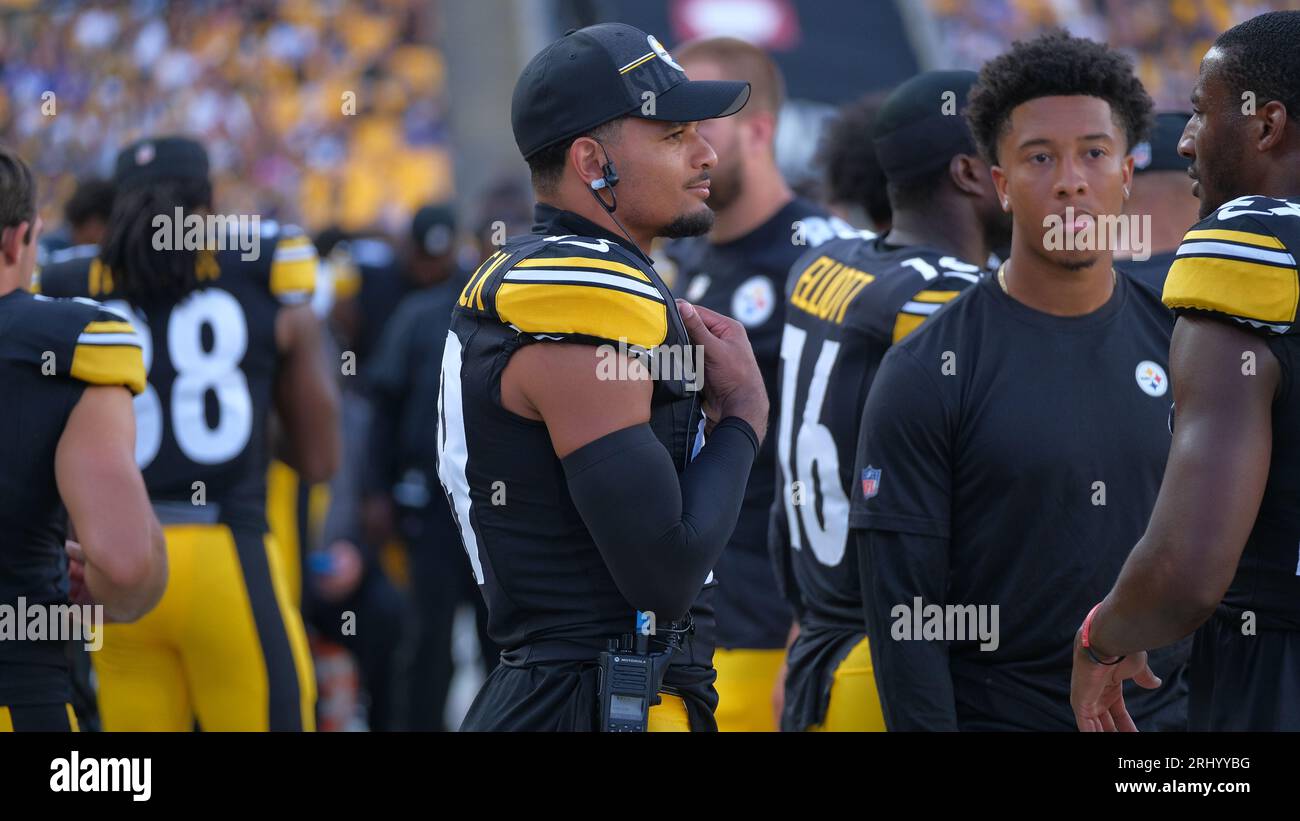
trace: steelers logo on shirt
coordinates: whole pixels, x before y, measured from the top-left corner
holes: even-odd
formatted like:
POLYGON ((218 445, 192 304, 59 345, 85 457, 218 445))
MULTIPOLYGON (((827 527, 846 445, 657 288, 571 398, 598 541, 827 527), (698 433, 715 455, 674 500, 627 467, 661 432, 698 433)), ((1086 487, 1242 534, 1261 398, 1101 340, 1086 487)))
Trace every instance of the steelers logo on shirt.
POLYGON ((1138 386, 1147 394, 1154 397, 1164 396, 1168 389, 1168 378, 1164 369, 1158 364, 1147 359, 1138 364, 1135 374, 1138 386))
POLYGON ((732 302, 732 316, 748 328, 762 325, 773 314, 776 304, 776 294, 770 279, 760 274, 743 282, 735 291, 732 302))

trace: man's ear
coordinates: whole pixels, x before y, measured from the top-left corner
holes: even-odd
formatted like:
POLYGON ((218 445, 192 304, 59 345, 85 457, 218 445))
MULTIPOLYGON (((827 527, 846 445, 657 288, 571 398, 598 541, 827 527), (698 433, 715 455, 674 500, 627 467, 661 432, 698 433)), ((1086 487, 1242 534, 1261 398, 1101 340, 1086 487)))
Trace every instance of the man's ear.
POLYGON ((980 159, 972 155, 958 154, 950 159, 948 170, 951 181, 956 188, 964 194, 977 198, 985 197, 991 192, 992 184, 988 171, 988 166, 980 159))
POLYGON ((1124 157, 1121 164, 1121 170, 1123 178, 1123 186, 1126 200, 1132 191, 1134 177, 1135 159, 1131 153, 1124 157))
POLYGON ((1280 145, 1284 138, 1286 129, 1289 123, 1285 106, 1282 102, 1274 100, 1267 103, 1257 112, 1256 117, 1260 122, 1257 146, 1258 150, 1262 152, 1268 151, 1280 145))
MULTIPOLYGON (((581 137, 575 140, 569 151, 569 165, 578 175, 583 187, 590 187, 591 182, 604 176, 602 165, 606 162, 605 152, 597 141, 589 137, 581 137)), ((611 154, 610 161, 614 160, 611 154)))
POLYGON ((1008 193, 1009 181, 999 165, 994 165, 989 168, 991 176, 996 192, 999 204, 1004 212, 1011 213, 1011 207, 1008 193))
POLYGON ((24 238, 28 236, 32 224, 28 221, 24 221, 14 226, 5 227, 0 233, 0 252, 2 252, 6 264, 13 264, 17 262, 21 254, 24 243, 24 238))
POLYGON ((751 146, 760 146, 770 151, 775 151, 774 141, 778 122, 777 114, 765 111, 752 113, 739 123, 740 127, 746 131, 751 146))

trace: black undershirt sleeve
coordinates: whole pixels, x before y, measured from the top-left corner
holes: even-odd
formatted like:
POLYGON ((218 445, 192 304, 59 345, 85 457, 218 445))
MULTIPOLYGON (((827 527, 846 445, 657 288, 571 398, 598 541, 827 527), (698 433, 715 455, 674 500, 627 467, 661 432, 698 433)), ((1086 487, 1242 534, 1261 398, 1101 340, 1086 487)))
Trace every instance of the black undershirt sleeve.
POLYGON ((946 602, 949 560, 949 540, 941 538, 893 531, 855 530, 862 593, 873 666, 885 721, 889 731, 954 731, 958 729, 947 642, 914 636, 910 623, 895 635, 895 625, 901 618, 911 620, 918 596, 924 604, 946 602), (900 604, 907 609, 894 612, 900 604))
POLYGON ((730 416, 717 424, 704 446, 679 477, 669 453, 647 423, 622 429, 587 444, 562 460, 570 494, 623 596, 638 610, 653 611, 660 622, 681 619, 695 601, 735 527, 759 442, 750 424, 730 416))

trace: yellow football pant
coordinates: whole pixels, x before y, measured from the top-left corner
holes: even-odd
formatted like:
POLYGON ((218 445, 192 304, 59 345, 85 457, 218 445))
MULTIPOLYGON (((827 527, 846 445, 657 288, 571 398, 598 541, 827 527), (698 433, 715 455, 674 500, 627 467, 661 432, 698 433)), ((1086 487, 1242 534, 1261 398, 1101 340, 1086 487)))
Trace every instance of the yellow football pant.
POLYGON ((715 686, 720 700, 715 715, 719 731, 776 732, 779 728, 773 710, 772 695, 785 658, 785 649, 719 649, 715 650, 713 660, 717 675, 715 686))
POLYGON ((106 624, 103 647, 92 655, 99 684, 99 706, 105 731, 190 731, 196 722, 205 731, 313 730, 314 726, 315 680, 302 620, 289 597, 280 558, 271 535, 255 531, 203 524, 165 526, 169 571, 168 586, 158 607, 133 624, 106 624))
POLYGON ((681 697, 669 694, 660 694, 660 704, 651 706, 648 713, 647 732, 691 732, 689 717, 685 703, 681 697))
POLYGON ((808 729, 814 732, 882 732, 886 730, 875 680, 868 639, 864 637, 840 664, 834 673, 829 703, 825 719, 821 724, 808 729))

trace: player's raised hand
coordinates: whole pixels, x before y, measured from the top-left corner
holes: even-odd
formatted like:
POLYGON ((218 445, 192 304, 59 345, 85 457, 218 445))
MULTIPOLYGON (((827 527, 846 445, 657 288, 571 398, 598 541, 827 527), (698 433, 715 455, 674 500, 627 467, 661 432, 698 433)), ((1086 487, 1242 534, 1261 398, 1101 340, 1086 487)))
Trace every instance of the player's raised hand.
POLYGON ((749 423, 761 441, 765 435, 769 410, 766 391, 744 326, 738 321, 678 298, 677 305, 692 342, 704 348, 704 397, 706 408, 716 421, 729 416, 737 416, 749 423))
POLYGON ((1123 682, 1131 678, 1144 688, 1154 689, 1162 683, 1148 665, 1148 654, 1144 651, 1130 655, 1115 665, 1102 665, 1091 659, 1082 645, 1082 631, 1075 638, 1071 687, 1071 703, 1079 730, 1083 732, 1138 732, 1137 728, 1127 711, 1123 695, 1123 682))

